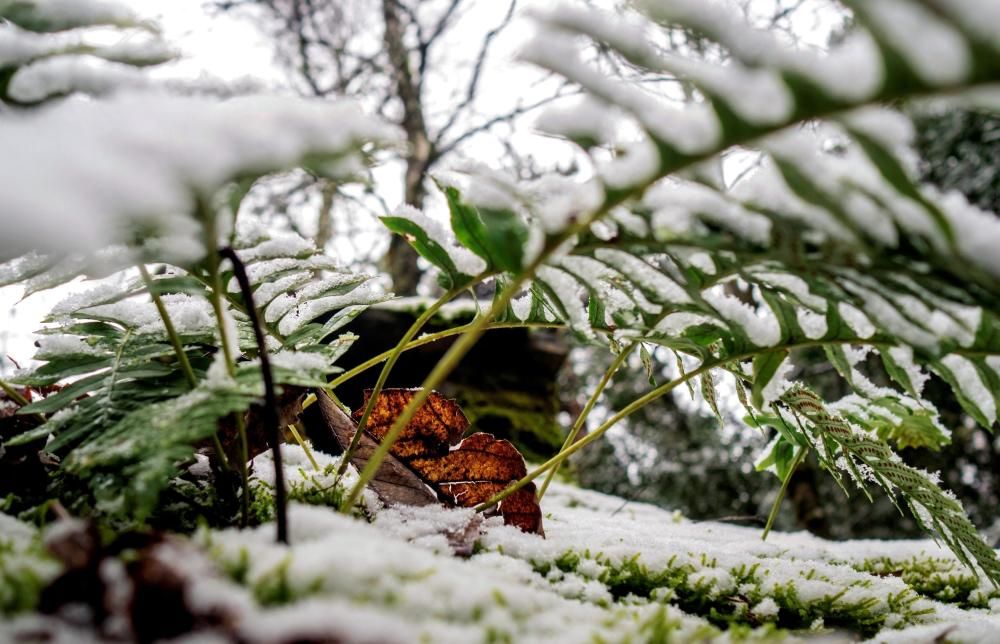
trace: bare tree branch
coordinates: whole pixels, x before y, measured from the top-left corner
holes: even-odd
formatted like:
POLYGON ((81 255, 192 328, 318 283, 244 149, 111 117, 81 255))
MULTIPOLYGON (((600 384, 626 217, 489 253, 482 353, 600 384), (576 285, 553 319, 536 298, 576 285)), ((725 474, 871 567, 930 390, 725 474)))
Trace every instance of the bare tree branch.
POLYGON ((300 60, 300 73, 315 96, 323 96, 327 93, 320 89, 317 81, 313 75, 313 71, 310 63, 309 50, 309 44, 306 34, 302 8, 300 4, 300 0, 292 0, 292 16, 295 23, 288 25, 297 36, 297 48, 300 60))
POLYGON ((475 62, 472 75, 468 84, 465 98, 452 110, 448 119, 437 133, 434 139, 435 146, 440 145, 447 133, 456 123, 462 114, 474 101, 477 93, 484 63, 493 40, 510 24, 516 8, 517 0, 510 0, 507 11, 500 24, 486 34, 475 62))
POLYGON ((569 92, 558 92, 547 97, 526 105, 521 105, 506 113, 495 116, 467 130, 453 140, 439 147, 435 147, 433 161, 454 151, 458 145, 475 135, 486 131, 498 124, 507 122, 557 100, 571 96, 582 94, 580 90, 569 92))

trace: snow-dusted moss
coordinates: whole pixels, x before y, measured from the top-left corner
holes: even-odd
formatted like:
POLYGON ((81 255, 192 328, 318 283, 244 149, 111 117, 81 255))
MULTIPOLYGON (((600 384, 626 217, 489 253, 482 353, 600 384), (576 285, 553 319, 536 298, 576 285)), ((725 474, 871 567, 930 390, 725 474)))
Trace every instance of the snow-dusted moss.
POLYGON ((939 631, 960 619, 998 620, 976 607, 1000 609, 1000 602, 947 552, 930 541, 880 541, 829 542, 804 534, 775 533, 762 542, 759 530, 685 519, 676 513, 591 492, 556 483, 545 498, 546 539, 487 520, 472 558, 456 558, 450 546, 472 518, 472 511, 437 508, 391 508, 375 511, 373 524, 334 513, 329 508, 292 505, 292 546, 275 545, 270 525, 251 531, 202 532, 198 538, 238 584, 249 590, 264 609, 246 618, 245 626, 304 637, 320 628, 354 638, 365 630, 358 620, 335 615, 368 615, 377 620, 387 641, 481 642, 532 641, 599 642, 793 640, 808 634, 835 632, 881 640, 895 633, 939 631))
MULTIPOLYGON (((341 478, 336 475, 341 461, 339 457, 332 457, 322 452, 312 451, 308 454, 301 446, 282 445, 287 493, 290 501, 333 508, 338 508, 349 490, 357 480, 358 476, 354 466, 349 466, 341 478)), ((250 523, 258 524, 273 520, 275 516, 274 493, 274 466, 272 453, 268 451, 256 456, 251 465, 253 474, 250 480, 250 523)), ((376 507, 378 503, 373 494, 367 494, 355 509, 358 516, 363 515, 369 505, 376 507)))
POLYGON ((0 513, 0 616, 19 613, 31 610, 37 603, 39 594, 46 583, 58 573, 60 568, 58 564, 46 555, 41 543, 41 538, 36 530, 7 515, 0 513))
MULTIPOLYGON (((336 459, 317 453, 315 467, 299 447, 283 447, 293 502, 290 509, 290 545, 275 544, 272 523, 247 530, 204 528, 192 538, 219 567, 187 592, 226 605, 235 636, 249 642, 320 638, 388 642, 581 642, 794 641, 824 632, 888 642, 931 641, 945 633, 949 642, 977 642, 1000 626, 1000 592, 978 580, 947 551, 928 541, 868 541, 828 542, 803 533, 774 533, 763 542, 759 530, 685 519, 677 513, 556 483, 544 499, 546 538, 526 534, 495 519, 484 520, 479 536, 466 528, 477 519, 470 509, 382 507, 371 497, 353 517, 335 511, 343 490, 335 484, 336 459), (474 554, 465 558, 453 554, 457 543, 467 547, 470 532, 475 539, 474 554)), ((42 586, 59 568, 44 556, 37 532, 0 514, 0 609, 5 613, 30 611, 42 586)), ((254 464, 259 513, 269 508, 270 461, 263 454, 254 464)), ((24 615, 11 622, 10 633, 33 623, 24 615)))

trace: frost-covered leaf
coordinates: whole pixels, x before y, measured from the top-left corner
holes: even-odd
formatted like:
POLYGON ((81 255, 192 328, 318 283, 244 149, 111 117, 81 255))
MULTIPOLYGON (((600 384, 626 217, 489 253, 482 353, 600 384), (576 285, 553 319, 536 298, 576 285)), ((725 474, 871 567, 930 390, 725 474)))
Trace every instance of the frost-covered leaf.
POLYGON ((780 382, 772 386, 772 381, 779 376, 779 369, 788 357, 788 352, 783 350, 763 353, 755 357, 753 361, 753 369, 751 395, 751 401, 756 408, 763 411, 768 403, 778 397, 770 392, 780 386, 780 382))
POLYGON ((828 410, 822 400, 810 390, 798 386, 783 396, 782 401, 800 418, 807 428, 810 442, 824 465, 832 470, 845 470, 861 488, 873 481, 891 496, 899 495, 923 527, 944 541, 956 556, 975 571, 984 573, 994 584, 1000 583, 1000 562, 995 551, 985 543, 967 517, 961 505, 951 494, 940 489, 936 477, 907 465, 894 453, 885 442, 859 432, 843 419, 828 410))
POLYGON ((451 212, 451 225, 456 237, 461 244, 486 261, 489 268, 516 273, 523 266, 525 244, 528 239, 528 229, 518 214, 509 209, 490 206, 480 206, 464 201, 456 188, 449 186, 442 186, 451 212))
POLYGON ((129 244, 141 237, 140 250, 147 260, 189 264, 203 257, 203 235, 196 213, 199 201, 208 202, 231 181, 310 163, 316 166, 358 155, 361 145, 395 142, 395 130, 363 114, 355 105, 257 96, 218 101, 212 98, 153 96, 119 97, 106 101, 64 103, 43 111, 0 122, 0 137, 21 151, 16 163, 7 164, 0 173, 0 192, 3 196, 2 224, 6 232, 0 245, 0 258, 31 251, 85 255, 113 244, 129 244))
POLYGON ((400 207, 393 216, 382 217, 382 221, 390 231, 405 237, 419 254, 442 272, 446 289, 458 288, 471 282, 474 276, 485 270, 487 265, 483 260, 464 247, 458 246, 450 239, 442 226, 415 209, 407 207, 400 207))

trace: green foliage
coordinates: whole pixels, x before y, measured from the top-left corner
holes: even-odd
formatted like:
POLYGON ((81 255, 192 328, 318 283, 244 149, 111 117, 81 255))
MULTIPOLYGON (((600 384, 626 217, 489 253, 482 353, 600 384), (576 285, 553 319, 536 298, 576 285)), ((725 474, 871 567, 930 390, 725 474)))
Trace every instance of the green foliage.
MULTIPOLYGON (((673 557, 663 564, 655 567, 645 564, 639 554, 624 559, 602 553, 566 551, 555 560, 561 572, 578 574, 590 579, 599 570, 596 580, 605 585, 617 600, 629 597, 674 604, 686 613, 705 616, 716 625, 727 629, 753 627, 768 624, 781 629, 806 630, 818 620, 827 628, 841 628, 863 635, 873 635, 883 628, 892 614, 895 628, 923 623, 931 610, 920 602, 922 592, 908 588, 889 597, 887 607, 861 576, 850 582, 834 581, 819 568, 801 572, 798 581, 804 586, 826 586, 830 591, 803 598, 797 582, 777 584, 770 578, 765 562, 728 569, 709 559, 698 560, 693 554, 686 558, 673 557), (754 608, 767 598, 773 599, 777 609, 773 615, 754 614, 754 608)), ((536 572, 558 581, 561 577, 551 575, 546 562, 533 563, 536 572)), ((878 574, 867 562, 856 566, 860 571, 878 574)))

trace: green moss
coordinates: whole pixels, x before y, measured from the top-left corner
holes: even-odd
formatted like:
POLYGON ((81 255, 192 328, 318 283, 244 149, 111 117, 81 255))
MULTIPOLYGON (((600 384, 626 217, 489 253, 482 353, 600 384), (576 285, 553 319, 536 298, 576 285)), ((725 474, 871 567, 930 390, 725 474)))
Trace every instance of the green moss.
POLYGON ((989 599, 1000 596, 1000 590, 994 589, 990 592, 976 592, 980 585, 979 581, 972 572, 955 559, 915 556, 905 559, 894 559, 887 557, 872 558, 852 565, 857 570, 878 576, 892 576, 901 578, 908 586, 921 595, 940 602, 957 604, 964 608, 987 608, 989 599))
MULTIPOLYGON (((331 485, 328 481, 335 479, 337 463, 330 463, 320 473, 299 468, 297 476, 288 482, 287 492, 289 501, 334 508, 339 508, 346 494, 344 485, 331 485)), ((273 492, 273 486, 264 481, 253 480, 250 487, 250 521, 254 524, 260 524, 273 520, 275 515, 273 492)), ((356 514, 362 515, 359 509, 356 514)))
MULTIPOLYGON (((888 611, 876 597, 863 597, 853 601, 844 601, 853 588, 872 586, 871 580, 860 580, 825 596, 808 601, 801 600, 794 581, 774 587, 766 583, 766 574, 758 563, 741 565, 726 571, 732 580, 731 587, 739 590, 721 592, 714 579, 695 576, 696 571, 718 567, 717 561, 703 555, 697 566, 672 557, 662 567, 650 568, 642 562, 639 554, 620 560, 612 560, 603 554, 570 550, 549 562, 532 562, 535 571, 546 578, 554 567, 566 573, 580 574, 581 564, 586 561, 588 571, 595 561, 602 569, 597 579, 607 587, 617 605, 639 602, 670 604, 689 614, 701 617, 732 634, 756 638, 766 633, 777 634, 782 630, 808 630, 819 620, 828 628, 843 629, 869 638, 886 626, 886 619, 891 613, 902 618, 895 626, 899 628, 920 623, 934 611, 915 607, 921 597, 914 589, 908 588, 887 596, 888 611), (779 607, 778 615, 764 618, 753 613, 751 608, 766 597, 773 599, 779 607)), ((803 580, 832 581, 814 569, 801 575, 803 580)))
POLYGON ((42 590, 61 568, 44 550, 40 538, 34 540, 29 544, 17 544, 0 538, 0 615, 8 616, 33 610, 37 605, 42 590))

